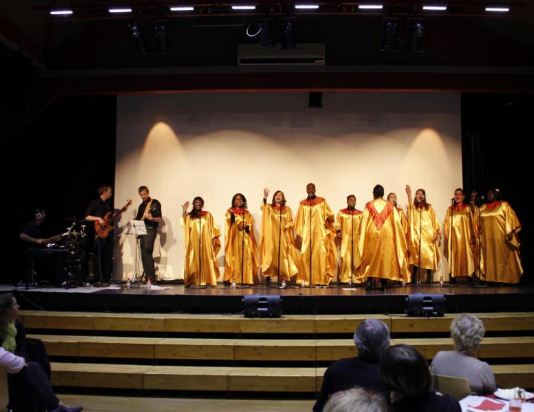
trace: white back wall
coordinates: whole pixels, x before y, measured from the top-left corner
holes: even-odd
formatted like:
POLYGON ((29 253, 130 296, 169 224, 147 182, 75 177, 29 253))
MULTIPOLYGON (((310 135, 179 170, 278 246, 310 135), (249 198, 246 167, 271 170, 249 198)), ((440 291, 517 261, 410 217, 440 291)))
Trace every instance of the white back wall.
MULTIPOLYGON (((234 93, 214 94, 166 94, 118 97, 117 121, 117 154, 115 188, 115 206, 121 207, 127 198, 133 198, 135 206, 122 216, 121 226, 129 220, 140 201, 136 191, 139 185, 148 185, 152 196, 161 202, 165 224, 156 240, 155 253, 160 279, 181 279, 184 250, 180 205, 198 195, 204 197, 206 210, 211 211, 223 232, 225 212, 234 194, 241 191, 245 196, 259 228, 260 206, 264 187, 283 191, 295 215, 300 201, 306 196, 305 186, 309 182, 315 182, 318 196, 323 196, 335 211, 346 206, 346 195, 357 195, 357 208, 362 209, 372 197, 372 189, 375 184, 383 184, 386 193, 396 191, 401 208, 406 206, 405 184, 411 184, 413 191, 423 187, 442 222, 455 188, 462 186, 462 171, 460 125, 460 94, 365 93, 353 94, 323 93, 323 108, 308 108, 308 95, 304 93, 234 93)), ((130 278, 135 270, 135 242, 130 235, 121 235, 119 230, 119 246, 116 253, 116 278, 130 278)))

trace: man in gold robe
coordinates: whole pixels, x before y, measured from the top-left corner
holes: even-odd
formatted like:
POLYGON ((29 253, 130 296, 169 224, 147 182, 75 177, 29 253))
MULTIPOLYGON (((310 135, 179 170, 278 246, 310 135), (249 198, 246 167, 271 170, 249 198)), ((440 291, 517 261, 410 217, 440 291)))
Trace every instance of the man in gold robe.
POLYGON ((355 208, 357 199, 355 195, 349 195, 347 198, 347 208, 340 210, 336 217, 336 223, 335 227, 337 232, 337 236, 341 243, 339 265, 339 282, 346 284, 361 283, 363 280, 358 270, 360 266, 360 257, 358 243, 361 222, 363 216, 363 212, 355 208))
POLYGON ((217 255, 221 246, 219 238, 221 233, 216 226, 213 217, 210 212, 202 210, 205 201, 200 197, 196 197, 193 201, 193 209, 190 213, 186 213, 190 202, 183 203, 183 213, 181 221, 184 231, 185 254, 184 271, 184 283, 186 287, 193 286, 204 286, 208 285, 214 287, 217 285, 217 280, 220 274, 217 259, 217 255))
POLYGON ((372 278, 379 279, 382 287, 387 279, 404 283, 408 282, 410 277, 408 271, 406 254, 407 246, 399 213, 393 204, 383 199, 385 189, 380 185, 376 185, 373 190, 373 200, 368 202, 363 213, 360 229, 359 244, 359 250, 361 258, 361 270, 362 278, 367 280, 370 287, 372 278))
POLYGON ((520 244, 518 234, 521 229, 521 224, 510 204, 500 199, 500 190, 495 188, 487 191, 487 202, 477 212, 477 225, 480 235, 480 276, 483 281, 514 284, 519 282, 523 271, 519 252, 520 244))
POLYGON ((300 202, 295 225, 296 241, 297 246, 300 250, 299 263, 299 272, 297 276, 297 282, 304 286, 326 286, 335 277, 337 262, 335 239, 334 216, 325 199, 317 196, 315 184, 309 183, 306 188, 308 197, 300 202))

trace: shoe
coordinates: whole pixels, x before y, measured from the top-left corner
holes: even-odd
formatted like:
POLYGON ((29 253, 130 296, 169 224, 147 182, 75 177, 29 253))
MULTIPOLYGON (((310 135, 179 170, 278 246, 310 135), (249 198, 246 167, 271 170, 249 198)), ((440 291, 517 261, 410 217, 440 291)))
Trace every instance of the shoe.
POLYGON ((236 288, 236 282, 234 282, 236 281, 232 282, 230 287, 234 289, 236 288))
POLYGON ((280 289, 285 289, 287 285, 285 280, 282 280, 282 282, 280 286, 280 289))

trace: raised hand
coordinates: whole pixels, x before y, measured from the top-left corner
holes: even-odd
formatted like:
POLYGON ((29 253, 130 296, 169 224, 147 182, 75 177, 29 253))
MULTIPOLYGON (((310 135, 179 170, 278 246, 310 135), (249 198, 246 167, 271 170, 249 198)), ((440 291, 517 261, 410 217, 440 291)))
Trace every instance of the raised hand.
POLYGON ((185 203, 181 205, 183 210, 184 215, 186 213, 188 208, 190 204, 189 200, 188 202, 187 200, 185 203))
POLYGON ((266 200, 270 192, 270 189, 268 188, 264 188, 263 193, 264 193, 264 197, 266 200))

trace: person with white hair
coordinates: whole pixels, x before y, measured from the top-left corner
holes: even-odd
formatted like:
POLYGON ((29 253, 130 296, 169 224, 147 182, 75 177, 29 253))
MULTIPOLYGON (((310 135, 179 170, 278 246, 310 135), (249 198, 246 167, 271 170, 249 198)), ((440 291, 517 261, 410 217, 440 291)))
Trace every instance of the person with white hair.
POLYGON ((383 321, 375 319, 365 319, 357 328, 354 334, 354 340, 358 353, 357 357, 341 359, 331 364, 325 372, 321 391, 312 411, 322 411, 329 397, 336 392, 353 388, 358 386, 370 391, 383 392, 387 389, 384 381, 380 374, 379 367, 379 360, 381 355, 390 343, 390 334, 389 329, 383 321))
POLYGON ((497 389, 494 375, 491 368, 488 364, 476 358, 476 355, 485 333, 484 324, 479 318, 471 314, 461 314, 452 321, 450 329, 455 348, 453 351, 440 351, 434 358, 431 365, 431 371, 433 374, 467 378, 473 392, 479 394, 488 394, 492 393, 497 389))
POLYGON ((355 388, 345 391, 341 391, 334 394, 330 397, 322 412, 389 412, 389 407, 385 398, 380 394, 366 391, 362 388, 355 388))

